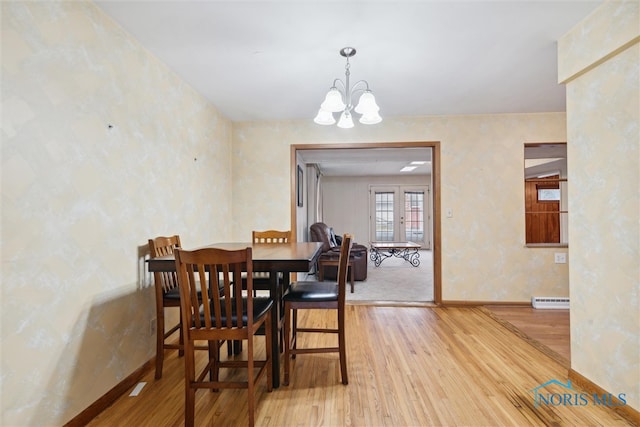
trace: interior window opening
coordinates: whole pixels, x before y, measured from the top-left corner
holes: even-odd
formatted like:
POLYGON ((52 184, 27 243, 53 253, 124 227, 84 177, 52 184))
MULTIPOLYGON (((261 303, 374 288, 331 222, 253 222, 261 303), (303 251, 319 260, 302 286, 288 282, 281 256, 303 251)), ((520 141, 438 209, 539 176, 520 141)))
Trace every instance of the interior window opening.
POLYGON ((537 144, 525 144, 525 168, 524 172, 525 196, 525 245, 530 246, 568 246, 567 173, 567 166, 566 143, 539 143, 537 144))

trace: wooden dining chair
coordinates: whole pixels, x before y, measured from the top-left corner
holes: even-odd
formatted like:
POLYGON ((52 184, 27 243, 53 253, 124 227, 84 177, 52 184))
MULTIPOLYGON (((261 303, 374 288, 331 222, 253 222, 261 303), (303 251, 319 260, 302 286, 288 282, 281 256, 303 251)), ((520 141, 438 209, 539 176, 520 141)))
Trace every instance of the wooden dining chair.
POLYGON ((176 249, 175 256, 179 284, 185 356, 185 427, 193 426, 195 418, 195 391, 200 388, 215 390, 227 388, 246 388, 248 392, 248 409, 249 425, 254 426, 256 383, 267 373, 267 391, 272 391, 271 310, 274 301, 268 297, 253 298, 252 261, 252 248, 238 250, 225 250, 217 248, 206 248, 190 251, 176 249), (234 358, 221 359, 219 352, 220 343, 228 341, 246 341, 246 359, 234 358), (209 362, 197 373, 195 358, 196 341, 206 341, 209 348, 209 362), (254 337, 262 324, 265 332, 265 359, 256 359, 254 352, 254 337), (220 368, 247 368, 247 381, 239 381, 235 378, 221 379, 220 368), (233 279, 241 276, 244 267, 247 273, 247 293, 238 286, 233 286, 233 279), (207 292, 207 289, 220 289, 222 292, 207 292), (202 296, 202 302, 197 298, 198 290, 202 296))
POLYGON ((298 354, 313 353, 330 353, 335 352, 339 353, 342 384, 348 384, 346 353, 345 320, 345 310, 346 288, 348 265, 352 242, 352 235, 345 234, 342 241, 339 259, 337 282, 301 281, 291 283, 283 296, 285 317, 284 326, 285 348, 284 377, 283 384, 288 385, 290 376, 290 360, 298 354), (335 309, 337 316, 337 328, 314 328, 298 326, 298 312, 302 309, 335 309), (298 333, 329 333, 338 335, 338 347, 298 347, 298 333))
MULTIPOLYGON (((254 231, 252 233, 252 239, 253 243, 262 244, 279 244, 290 243, 291 231, 268 230, 264 231, 254 231)), ((259 290, 264 291, 270 289, 270 272, 253 272, 254 286, 254 292, 259 290)), ((285 280, 284 286, 288 285, 288 278, 279 277, 279 280, 285 280)))
MULTIPOLYGON (((162 375, 164 356, 164 349, 178 349, 180 357, 183 355, 183 338, 180 326, 180 317, 178 317, 178 322, 165 331, 165 308, 172 307, 180 309, 180 295, 178 285, 177 274, 174 272, 154 272, 154 280, 156 307, 156 349, 155 378, 160 379, 162 375), (179 339, 177 344, 167 342, 177 331, 179 335, 179 339)), ((162 236, 148 240, 151 258, 154 258, 173 254, 175 249, 181 246, 180 239, 178 235, 168 237, 162 236)))
MULTIPOLYGON (((156 308, 156 349, 155 372, 155 379, 160 379, 162 376, 164 356, 164 350, 177 349, 180 357, 184 355, 183 340, 180 316, 178 316, 178 321, 167 329, 165 327, 165 308, 176 308, 180 311, 180 295, 178 285, 177 272, 154 272, 154 281, 156 308), (178 332, 178 341, 176 344, 174 335, 178 332)), ((167 237, 163 236, 148 240, 151 258, 156 258, 161 256, 172 255, 175 249, 181 247, 180 237, 177 235, 167 237)), ((233 350, 233 343, 228 341, 228 354, 232 354, 233 350)), ((208 349, 205 347, 199 346, 198 349, 208 349)))
POLYGON ((269 230, 263 231, 255 231, 255 229, 252 233, 252 239, 254 243, 289 243, 291 236, 291 231, 287 230, 288 231, 269 230))

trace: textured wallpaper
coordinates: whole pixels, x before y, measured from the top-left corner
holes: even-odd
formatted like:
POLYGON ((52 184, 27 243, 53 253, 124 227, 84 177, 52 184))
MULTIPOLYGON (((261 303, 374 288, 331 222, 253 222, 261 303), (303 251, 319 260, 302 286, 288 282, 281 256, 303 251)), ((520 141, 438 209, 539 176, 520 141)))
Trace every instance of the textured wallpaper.
MULTIPOLYGON (((442 208, 454 211, 454 217, 442 219, 442 287, 444 300, 526 301, 533 295, 568 295, 568 272, 574 262, 572 249, 568 265, 553 263, 554 249, 524 248, 523 145, 527 142, 555 142, 567 140, 565 113, 440 117, 385 118, 381 125, 345 130, 318 126, 310 121, 231 123, 90 2, 2 2, 2 231, 2 366, 2 425, 62 425, 151 358, 156 348, 148 327, 155 307, 144 262, 148 237, 179 233, 186 248, 218 240, 246 240, 254 228, 290 228, 290 144, 416 141, 441 141, 442 208)), ((586 345, 582 373, 600 378, 606 373, 591 369, 586 345)), ((633 301, 624 291, 629 282, 615 281, 618 298, 633 301)), ((616 330, 637 335, 624 318, 616 330)), ((603 268, 591 280, 604 281, 603 268)), ((569 159, 570 197, 573 162, 569 159)), ((632 267, 623 274, 639 274, 632 267)), ((613 360, 629 360, 626 353, 613 360)), ((601 323, 600 336, 609 330, 601 323)), ((628 247, 633 255, 633 242, 625 241, 628 247)), ((622 372, 611 367, 616 379, 622 372)), ((577 271, 585 270, 584 260, 577 271)))
POLYGON ((147 238, 179 233, 185 246, 197 246, 213 240, 231 238, 231 229, 225 226, 231 213, 231 123, 92 4, 85 2, 2 2, 2 77, 2 359, 2 399, 1 426, 59 426, 71 419, 155 355, 155 336, 150 333, 150 321, 155 315, 154 296, 144 264, 147 238))
POLYGON ((376 126, 360 126, 351 133, 335 127, 319 126, 310 121, 234 123, 234 179, 233 186, 234 236, 246 236, 253 229, 272 223, 276 227, 288 227, 290 223, 290 144, 431 141, 441 141, 441 192, 442 210, 453 209, 453 218, 442 218, 442 295, 444 300, 507 301, 529 301, 532 296, 568 296, 568 264, 554 264, 554 252, 568 252, 566 248, 525 248, 524 195, 524 142, 566 142, 565 113, 530 114, 388 118, 376 126), (251 203, 257 194, 262 203, 270 205, 258 215, 242 207, 251 203), (252 181, 251 186, 241 184, 252 181))
POLYGON ((569 180, 571 191, 569 199, 569 227, 571 251, 570 280, 571 302, 571 343, 572 369, 613 394, 626 393, 629 405, 640 411, 640 82, 640 2, 634 1, 606 3, 559 41, 561 62, 567 66, 559 75, 567 80, 567 98, 569 180))

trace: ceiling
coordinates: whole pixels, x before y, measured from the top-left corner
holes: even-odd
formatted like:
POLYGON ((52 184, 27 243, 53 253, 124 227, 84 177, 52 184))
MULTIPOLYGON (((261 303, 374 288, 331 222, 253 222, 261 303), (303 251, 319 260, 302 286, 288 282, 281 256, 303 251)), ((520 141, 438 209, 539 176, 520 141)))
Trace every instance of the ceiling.
POLYGON ((430 175, 432 170, 431 157, 431 148, 406 147, 406 148, 321 149, 305 149, 297 151, 301 158, 303 163, 317 164, 325 176, 353 176, 376 175, 399 175, 403 174, 414 175, 430 175), (414 164, 415 169, 407 172, 399 171, 406 166, 410 166, 412 162, 425 162, 421 164, 414 164))
MULTIPOLYGON (((382 117, 538 112, 565 111, 565 88, 557 83, 556 41, 600 4, 602 0, 466 1, 275 1, 99 0, 97 5, 214 105, 224 115, 234 121, 313 119, 335 77, 344 79, 345 61, 338 51, 345 46, 356 47, 357 53, 351 60, 351 82, 366 79, 376 97, 382 117)), ((356 122, 356 127, 344 132, 356 132, 361 124, 356 122)))
POLYGON ((555 174, 559 172, 566 174, 567 168, 567 150, 566 143, 540 143, 538 144, 526 144, 524 151, 525 177, 528 178, 548 176, 550 173, 555 174))

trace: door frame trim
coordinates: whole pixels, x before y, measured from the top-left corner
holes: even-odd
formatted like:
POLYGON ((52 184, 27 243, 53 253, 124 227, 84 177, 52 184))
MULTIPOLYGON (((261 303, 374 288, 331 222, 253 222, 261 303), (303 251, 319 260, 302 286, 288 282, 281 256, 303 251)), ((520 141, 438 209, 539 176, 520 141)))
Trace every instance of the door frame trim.
POLYGON ((432 237, 434 296, 434 303, 441 304, 442 298, 441 253, 441 193, 440 154, 440 141, 423 141, 419 142, 394 142, 372 143, 346 143, 324 144, 290 144, 290 211, 292 239, 297 241, 297 217, 296 213, 297 205, 296 200, 297 150, 340 149, 395 148, 410 148, 423 147, 432 149, 432 189, 433 233, 432 237))

